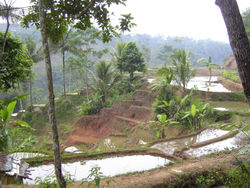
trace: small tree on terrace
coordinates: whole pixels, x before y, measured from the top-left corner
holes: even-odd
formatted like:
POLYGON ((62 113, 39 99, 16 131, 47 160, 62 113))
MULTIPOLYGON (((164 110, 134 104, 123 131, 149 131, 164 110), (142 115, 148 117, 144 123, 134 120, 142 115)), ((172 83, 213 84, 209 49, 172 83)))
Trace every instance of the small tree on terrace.
POLYGON ((191 69, 191 65, 190 58, 191 54, 190 50, 187 54, 186 51, 183 49, 177 49, 179 50, 175 50, 174 54, 170 56, 170 59, 174 67, 175 79, 175 80, 179 86, 182 86, 184 91, 184 95, 186 92, 186 87, 188 83, 193 76, 194 74, 194 70, 191 69))
POLYGON ((94 78, 94 85, 93 87, 94 91, 99 93, 102 97, 102 103, 105 103, 107 98, 110 94, 113 87, 118 81, 119 79, 119 75, 112 69, 112 65, 111 63, 107 64, 105 61, 101 61, 101 62, 97 64, 95 73, 94 78))
POLYGON ((122 52, 121 56, 118 60, 118 61, 123 63, 123 65, 122 69, 130 74, 130 82, 132 82, 134 78, 134 72, 137 71, 142 72, 145 70, 145 66, 144 59, 142 54, 137 47, 135 42, 129 42, 126 46, 124 50, 122 52))

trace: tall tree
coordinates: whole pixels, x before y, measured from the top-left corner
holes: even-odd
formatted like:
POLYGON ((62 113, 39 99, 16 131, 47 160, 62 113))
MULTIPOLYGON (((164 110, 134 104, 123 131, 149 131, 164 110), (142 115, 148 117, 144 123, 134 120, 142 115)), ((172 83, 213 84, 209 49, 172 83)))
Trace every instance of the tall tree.
POLYGON ((124 50, 122 52, 121 56, 118 61, 123 63, 123 71, 128 72, 130 75, 130 82, 132 82, 134 78, 134 72, 137 71, 142 72, 145 70, 145 66, 144 59, 142 54, 137 47, 135 42, 129 42, 126 46, 124 50))
POLYGON ((186 94, 186 87, 191 78, 193 77, 194 73, 194 72, 191 67, 190 56, 191 58, 191 51, 187 52, 183 49, 179 49, 174 51, 174 54, 171 55, 170 58, 171 61, 173 66, 174 66, 175 80, 179 86, 182 86, 184 91, 184 94, 186 94))
POLYGON ((229 37, 231 47, 233 51, 236 61, 240 78, 241 80, 245 95, 246 95, 247 101, 250 107, 250 52, 250 46, 248 38, 245 29, 244 25, 236 0, 216 0, 216 3, 220 8, 226 25, 229 37))
POLYGON ((49 48, 48 40, 46 30, 46 17, 44 9, 43 0, 39 0, 39 8, 40 28, 42 37, 42 41, 45 58, 45 62, 47 75, 48 84, 49 98, 49 119, 51 124, 53 141, 54 156, 55 172, 58 183, 60 188, 64 188, 66 187, 66 183, 62 173, 61 164, 60 150, 59 139, 56 120, 55 113, 54 93, 53 89, 53 85, 52 72, 50 55, 49 48))

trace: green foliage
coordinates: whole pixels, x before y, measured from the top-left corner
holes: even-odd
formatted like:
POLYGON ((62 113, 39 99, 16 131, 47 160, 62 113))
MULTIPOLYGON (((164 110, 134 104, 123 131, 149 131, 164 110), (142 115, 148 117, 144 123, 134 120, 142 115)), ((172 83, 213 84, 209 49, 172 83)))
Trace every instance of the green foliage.
MULTIPOLYGON (((26 95, 23 95, 6 102, 0 100, 0 151, 7 151, 9 148, 9 137, 7 129, 7 124, 8 126, 9 121, 14 110, 16 104, 19 99, 26 97, 26 95)), ((27 122, 19 121, 15 121, 14 123, 21 126, 22 127, 30 128, 29 124, 25 123, 27 122)))
POLYGON ((185 91, 186 87, 191 78, 194 76, 194 71, 195 70, 191 69, 191 64, 190 60, 191 56, 191 51, 187 52, 183 49, 178 49, 173 52, 175 53, 170 56, 170 60, 172 64, 174 67, 175 80, 178 85, 183 87, 185 93, 185 91))
POLYGON ((123 71, 128 72, 130 75, 130 81, 133 81, 134 77, 134 72, 137 71, 142 72, 145 70, 145 66, 144 59, 142 54, 137 47, 135 42, 129 42, 126 46, 122 52, 122 53, 119 59, 118 57, 118 62, 123 65, 122 66, 123 71))
MULTIPOLYGON (((37 185, 38 183, 38 188, 59 188, 58 183, 57 185, 56 177, 54 176, 46 176, 43 181, 40 177, 36 177, 35 181, 36 183, 37 185)), ((67 185, 71 185, 73 181, 72 176, 68 173, 66 173, 65 176, 65 180, 67 185)))
POLYGON ((59 119, 64 119, 68 117, 74 115, 72 114, 77 114, 76 108, 75 107, 71 100, 66 97, 60 97, 59 99, 55 101, 55 109, 56 115, 58 118, 59 119))
POLYGON ((23 120, 27 122, 34 127, 38 129, 44 127, 48 119, 48 115, 40 112, 32 112, 26 111, 22 118, 23 120))
POLYGON ((94 82, 92 88, 96 92, 101 96, 102 102, 103 103, 105 103, 108 96, 110 96, 110 93, 113 88, 117 82, 118 82, 120 77, 119 76, 115 71, 116 70, 112 70, 112 64, 110 63, 108 64, 104 61, 102 61, 98 64, 97 64, 95 73, 94 78, 94 82))
POLYGON ((243 92, 222 93, 214 93, 216 92, 212 93, 211 92, 210 96, 213 101, 246 101, 246 98, 243 92))
POLYGON ((99 112, 100 112, 100 111, 104 106, 105 108, 105 103, 102 103, 101 100, 101 95, 97 94, 99 93, 93 93, 95 94, 91 94, 88 99, 84 101, 82 105, 82 109, 81 109, 83 114, 86 115, 95 114, 99 112))
POLYGON ((174 125, 180 123, 175 121, 174 120, 173 118, 169 119, 167 119, 167 115, 165 114, 158 114, 157 117, 157 121, 153 121, 152 120, 151 125, 152 123, 151 128, 156 131, 156 137, 159 138, 165 138, 165 128, 170 125, 174 125))
POLYGON ((175 122, 171 124, 177 125, 176 124, 184 125, 183 126, 195 129, 201 128, 203 125, 204 120, 209 117, 212 113, 211 108, 209 108, 208 104, 203 104, 199 98, 193 97, 193 90, 187 95, 185 97, 181 98, 180 96, 174 97, 172 92, 170 92, 166 90, 161 90, 163 91, 160 91, 153 105, 154 112, 157 116, 157 114, 166 114, 169 119, 167 120, 175 122), (179 123, 174 123, 177 122, 179 123))
POLYGON ((152 90, 156 90, 160 89, 162 90, 166 89, 170 89, 172 91, 171 81, 174 79, 174 71, 171 67, 163 66, 157 71, 156 76, 159 77, 150 84, 150 88, 154 89, 152 90))
MULTIPOLYGON (((15 84, 30 77, 31 73, 31 68, 32 64, 25 52, 23 45, 19 38, 12 37, 10 33, 9 33, 7 37, 7 39, 4 53, 1 61, 0 62, 0 90, 7 90, 11 88, 15 88, 15 84)), ((4 35, 3 33, 0 33, 0 45, 2 46, 4 35)))
MULTIPOLYGON (((118 31, 130 30, 135 24, 130 21, 134 18, 129 14, 123 15, 120 19, 120 24, 116 26, 112 26, 111 19, 112 15, 109 11, 110 4, 124 4, 125 0, 105 1, 98 2, 96 1, 87 1, 83 0, 75 1, 71 0, 66 2, 66 5, 64 1, 58 1, 53 0, 49 1, 45 1, 44 6, 46 14, 46 31, 49 37, 54 43, 58 43, 62 39, 64 35, 67 31, 68 25, 71 24, 76 28, 83 30, 90 28, 95 19, 98 26, 101 30, 94 35, 101 35, 104 42, 110 41, 113 36, 118 36, 118 31), (86 10, 82 7, 88 7, 86 10), (72 8, 72 4, 74 4, 74 8, 72 8)), ((36 26, 38 28, 40 27, 39 12, 39 0, 34 0, 34 6, 30 9, 28 15, 24 16, 22 24, 27 27, 31 24, 36 26)))
POLYGON ((250 8, 246 9, 242 14, 242 17, 243 21, 246 31, 249 41, 250 41, 250 8))
POLYGON ((225 111, 213 110, 212 114, 212 118, 213 118, 215 122, 224 121, 230 120, 233 116, 233 113, 228 111, 225 111))
POLYGON ((122 52, 125 48, 127 44, 128 43, 122 42, 117 42, 116 45, 116 49, 113 49, 113 52, 111 52, 111 57, 112 57, 111 61, 115 66, 116 64, 116 66, 120 72, 121 76, 122 75, 123 69, 123 62, 119 61, 120 56, 121 58, 122 52))
POLYGON ((205 118, 208 114, 209 113, 208 110, 209 110, 208 107, 209 104, 208 103, 206 104, 197 106, 194 104, 191 105, 191 109, 188 111, 184 111, 184 116, 182 118, 183 120, 187 120, 191 126, 192 128, 197 129, 201 128, 202 125, 205 118))
POLYGON ((236 187, 248 188, 250 184, 250 176, 249 165, 245 162, 238 161, 240 162, 240 165, 239 165, 230 171, 227 178, 226 185, 231 188, 236 187))
POLYGON ((239 77, 238 73, 235 72, 235 73, 231 70, 224 70, 223 73, 223 77, 238 83, 241 83, 241 81, 239 77))
POLYGON ((17 127, 13 127, 8 130, 8 133, 10 140, 9 152, 20 150, 29 150, 33 149, 34 144, 37 143, 37 138, 34 137, 33 132, 32 130, 28 129, 21 129, 17 127))
MULTIPOLYGON (((104 178, 103 173, 99 170, 102 168, 98 167, 93 167, 89 172, 89 173, 88 177, 83 179, 80 185, 84 184, 83 183, 88 181, 91 180, 90 184, 89 182, 88 185, 90 187, 98 187, 98 188, 100 187, 101 179, 104 178)), ((111 182, 115 182, 112 178, 108 178, 110 179, 106 180, 106 185, 109 186, 111 182)))

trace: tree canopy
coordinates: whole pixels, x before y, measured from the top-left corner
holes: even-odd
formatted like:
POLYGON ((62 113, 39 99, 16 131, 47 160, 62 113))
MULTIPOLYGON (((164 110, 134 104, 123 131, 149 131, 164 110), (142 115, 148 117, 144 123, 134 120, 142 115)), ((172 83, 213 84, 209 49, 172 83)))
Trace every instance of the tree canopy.
MULTIPOLYGON (((101 35, 104 42, 111 40, 113 36, 119 36, 118 31, 130 30, 135 24, 130 21, 134 18, 129 14, 124 15, 119 19, 121 24, 114 26, 111 22, 111 17, 112 13, 107 9, 113 4, 120 4, 125 5, 125 0, 81 0, 77 1, 73 0, 64 1, 58 0, 48 0, 44 2, 44 7, 46 14, 46 31, 47 35, 54 43, 58 43, 63 37, 66 33, 70 23, 74 27, 83 30, 92 27, 94 19, 101 30, 95 34, 97 35, 101 35)), ((34 0, 34 6, 30 9, 28 14, 23 18, 22 24, 27 27, 30 25, 34 25, 38 28, 40 28, 39 14, 39 10, 38 6, 39 2, 38 0, 34 0)))
POLYGON ((139 50, 135 42, 129 42, 126 46, 124 50, 123 50, 120 59, 119 57, 119 62, 122 62, 123 66, 123 68, 122 66, 123 71, 128 72, 130 75, 130 81, 132 81, 134 77, 133 73, 136 71, 137 71, 141 72, 145 70, 145 65, 143 55, 139 50))
MULTIPOLYGON (((30 77, 31 73, 31 68, 32 64, 25 52, 25 50, 22 42, 20 42, 19 38, 14 37, 9 33, 7 37, 5 48, 2 59, 0 62, 0 90, 7 90, 11 88, 11 87, 15 87, 15 84, 22 80, 24 80, 30 77)), ((0 32, 0 44, 2 44, 4 40, 4 34, 0 32)))

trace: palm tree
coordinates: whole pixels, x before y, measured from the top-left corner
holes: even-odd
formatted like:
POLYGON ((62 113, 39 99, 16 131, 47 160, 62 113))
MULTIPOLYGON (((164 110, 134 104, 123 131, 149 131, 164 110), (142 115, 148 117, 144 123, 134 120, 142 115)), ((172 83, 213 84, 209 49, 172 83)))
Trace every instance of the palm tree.
POLYGON ((211 85, 212 70, 214 65, 216 65, 212 63, 212 59, 210 55, 208 61, 204 58, 199 59, 197 62, 200 63, 204 63, 207 68, 209 69, 209 85, 211 85))
POLYGON ((111 63, 107 64, 105 61, 101 61, 98 65, 97 63, 96 70, 94 76, 94 83, 92 89, 93 87, 94 91, 99 93, 102 97, 102 103, 105 103, 107 98, 110 94, 110 92, 114 85, 118 82, 119 78, 118 74, 112 69, 112 65, 111 63))
POLYGON ((162 66, 157 72, 156 75, 158 78, 152 82, 151 86, 150 87, 155 90, 162 89, 160 90, 172 88, 171 86, 171 82, 174 78, 174 70, 170 67, 168 67, 166 65, 162 66))
POLYGON ((113 49, 113 53, 111 53, 112 58, 111 61, 116 67, 117 65, 117 67, 120 72, 120 76, 122 77, 123 67, 123 62, 117 60, 121 57, 122 52, 125 48, 127 44, 126 42, 117 42, 116 45, 116 49, 113 49))
POLYGON ((17 11, 18 9, 12 7, 12 6, 14 2, 11 0, 8 2, 5 0, 3 5, 0 1, 0 16, 2 19, 6 19, 7 24, 4 36, 4 38, 1 51, 0 52, 0 60, 2 59, 4 51, 5 51, 5 47, 7 38, 8 31, 10 26, 10 22, 14 23, 20 20, 21 18, 21 17, 17 11))
MULTIPOLYGON (((26 52, 29 58, 32 63, 39 63, 37 62, 43 59, 42 52, 42 47, 37 48, 37 44, 31 37, 27 37, 25 42, 26 48, 26 52)), ((30 77, 29 81, 29 85, 30 101, 30 111, 34 110, 33 109, 33 102, 32 97, 33 99, 32 92, 32 77, 30 77)))
POLYGON ((186 91, 186 87, 191 78, 194 76, 194 71, 195 70, 191 69, 191 63, 190 61, 191 53, 190 51, 186 53, 187 52, 183 49, 179 49, 174 51, 174 55, 173 53, 170 57, 170 59, 174 67, 175 79, 175 80, 179 86, 183 87, 184 93, 185 95, 186 91))

